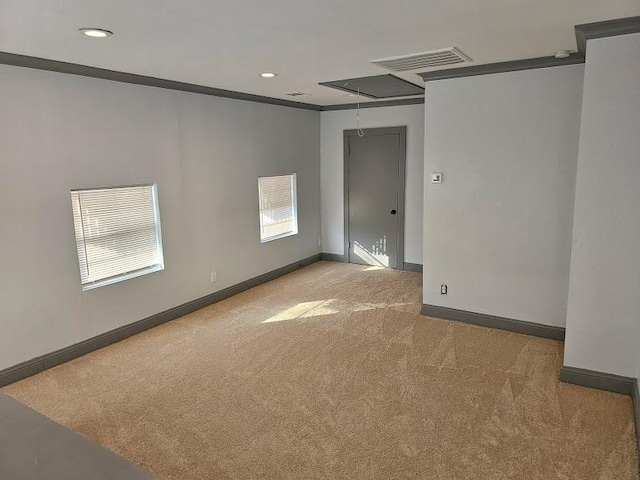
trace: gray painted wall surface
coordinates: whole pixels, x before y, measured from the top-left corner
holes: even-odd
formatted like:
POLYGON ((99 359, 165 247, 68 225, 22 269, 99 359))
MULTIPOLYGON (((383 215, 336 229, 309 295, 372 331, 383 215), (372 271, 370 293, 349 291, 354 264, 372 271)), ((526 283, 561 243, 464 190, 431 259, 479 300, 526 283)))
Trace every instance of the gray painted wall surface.
POLYGON ((320 224, 320 112, 316 112, 125 84, 0 65, 0 263, 0 369, 83 340, 203 296, 319 252, 320 224), (80 284, 69 193, 71 188, 130 184, 158 182, 166 269, 157 273, 83 293, 80 284), (299 235, 263 244, 259 243, 257 176, 296 172, 298 181, 299 235), (218 271, 218 283, 210 284, 210 270, 218 271))
MULTIPOLYGON (((373 108, 361 111, 361 126, 365 129, 369 128, 407 126, 405 217, 405 262, 418 264, 422 264, 422 216, 424 133, 424 105, 413 105, 373 108)), ((322 253, 344 254, 343 135, 343 131, 356 128, 355 110, 321 112, 321 178, 322 200, 322 253)))
POLYGON ((561 327, 565 325, 571 243, 574 191, 584 66, 576 65, 429 82, 426 86, 425 184, 424 207, 424 288, 423 303, 561 327), (443 172, 443 184, 430 184, 430 172, 443 172), (440 296, 440 283, 448 284, 448 296, 440 296))
POLYGON ((577 180, 565 356, 565 365, 637 378, 640 337, 640 33, 587 41, 587 47, 577 180))

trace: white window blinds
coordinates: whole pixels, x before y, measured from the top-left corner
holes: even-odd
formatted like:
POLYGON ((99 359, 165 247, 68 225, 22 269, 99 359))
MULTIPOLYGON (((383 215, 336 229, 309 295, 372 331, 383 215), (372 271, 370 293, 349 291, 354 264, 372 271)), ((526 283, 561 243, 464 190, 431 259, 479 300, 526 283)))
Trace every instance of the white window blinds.
POLYGON ((260 226, 260 237, 262 243, 298 233, 297 217, 296 174, 280 176, 262 177, 258 178, 259 194, 260 226))
POLYGON ((95 189, 72 190, 71 195, 78 257, 83 291, 164 269, 156 184, 138 186, 95 189))

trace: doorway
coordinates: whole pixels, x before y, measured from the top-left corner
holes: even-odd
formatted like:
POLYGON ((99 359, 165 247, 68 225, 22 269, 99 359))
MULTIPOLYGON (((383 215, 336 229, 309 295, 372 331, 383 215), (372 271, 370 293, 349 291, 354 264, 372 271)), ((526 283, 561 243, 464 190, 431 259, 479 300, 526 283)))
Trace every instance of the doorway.
POLYGON ((365 265, 402 269, 404 262, 404 208, 405 186, 406 144, 406 127, 367 128, 361 138, 355 130, 344 130, 344 180, 345 256, 347 262, 365 265))

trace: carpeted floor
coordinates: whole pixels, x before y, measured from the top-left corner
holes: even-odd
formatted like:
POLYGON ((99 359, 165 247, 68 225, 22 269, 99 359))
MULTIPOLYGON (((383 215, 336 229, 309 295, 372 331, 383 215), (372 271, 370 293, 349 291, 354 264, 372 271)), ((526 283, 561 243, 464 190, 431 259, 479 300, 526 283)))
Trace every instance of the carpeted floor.
POLYGON ((5 388, 7 394, 166 479, 377 479, 496 480, 505 479, 638 480, 636 444, 631 399, 625 396, 560 383, 557 379, 562 360, 562 343, 420 316, 421 278, 419 274, 341 264, 321 262, 157 328, 5 388))

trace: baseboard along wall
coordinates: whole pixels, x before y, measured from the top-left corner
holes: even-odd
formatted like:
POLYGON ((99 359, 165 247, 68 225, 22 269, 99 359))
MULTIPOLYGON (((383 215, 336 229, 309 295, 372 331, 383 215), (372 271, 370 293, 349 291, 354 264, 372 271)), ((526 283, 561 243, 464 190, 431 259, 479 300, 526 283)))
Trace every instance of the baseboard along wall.
POLYGON ((562 366, 560 373, 560 380, 569 383, 586 387, 593 388, 626 395, 633 396, 637 389, 637 382, 635 378, 616 375, 568 366, 562 366))
POLYGON ((419 273, 423 273, 423 265, 419 264, 404 262, 403 265, 403 270, 406 271, 414 272, 419 273))
POLYGON ((322 253, 320 258, 324 261, 329 261, 342 263, 346 263, 346 259, 345 255, 340 254, 326 253, 322 253))
POLYGON ((640 385, 637 379, 635 379, 635 383, 632 397, 633 401, 634 408, 634 412, 636 431, 636 437, 638 444, 638 450, 640 453, 640 385))
POLYGON ((186 315, 249 289, 265 283, 321 260, 321 255, 317 254, 247 280, 240 283, 138 321, 107 332, 67 347, 51 352, 0 371, 0 388, 81 356, 125 339, 149 329, 186 315))
POLYGON ((479 313, 439 306, 423 304, 421 311, 422 315, 467 323, 487 327, 500 329, 523 334, 563 341, 565 336, 565 328, 540 324, 479 313))
MULTIPOLYGON (((322 253, 322 260, 327 261, 338 262, 343 263, 347 263, 346 256, 342 254, 322 253)), ((419 264, 404 262, 399 270, 421 273, 423 272, 423 265, 419 264)))

